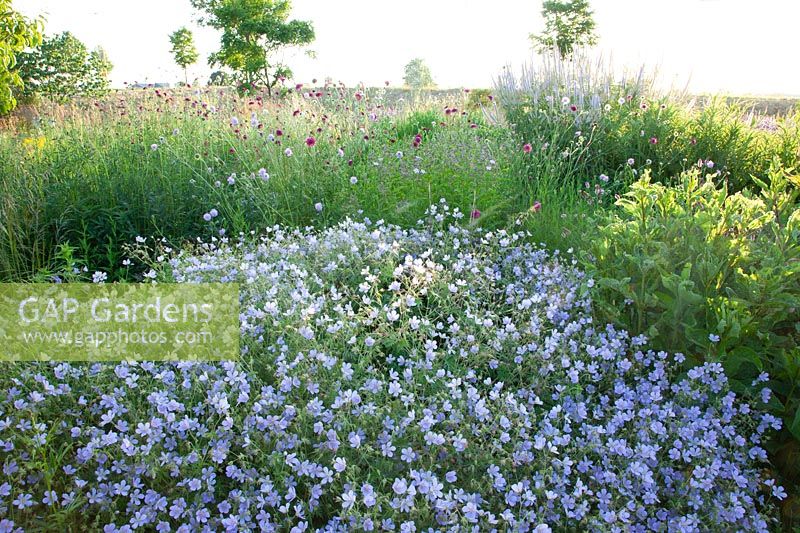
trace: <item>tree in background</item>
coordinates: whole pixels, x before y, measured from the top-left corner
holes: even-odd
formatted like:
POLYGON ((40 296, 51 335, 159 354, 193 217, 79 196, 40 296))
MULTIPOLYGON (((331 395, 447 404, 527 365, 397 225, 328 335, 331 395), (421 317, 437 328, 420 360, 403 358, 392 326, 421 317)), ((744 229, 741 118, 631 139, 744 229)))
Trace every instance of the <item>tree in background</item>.
POLYGON ((211 73, 209 77, 208 86, 228 86, 233 85, 234 81, 229 73, 221 70, 218 70, 211 73))
POLYGON ((199 55, 195 46, 192 33, 189 29, 182 27, 169 35, 169 39, 172 46, 171 51, 173 55, 175 63, 181 67, 184 71, 184 80, 186 85, 188 85, 188 75, 187 70, 189 66, 195 63, 198 59, 199 55))
POLYGON ((0 0, 0 114, 4 114, 12 110, 17 104, 12 89, 22 87, 23 81, 16 69, 17 55, 27 48, 40 45, 42 37, 42 21, 28 19, 12 9, 10 0, 0 0))
POLYGON ((209 57, 209 63, 229 68, 234 72, 239 83, 246 87, 265 86, 270 94, 280 79, 291 77, 291 70, 285 65, 274 59, 275 54, 286 47, 306 45, 314 41, 315 35, 312 24, 308 21, 288 20, 291 8, 290 0, 191 0, 192 6, 203 13, 198 22, 222 31, 220 50, 209 57))
POLYGON ((541 51, 557 50, 562 57, 566 58, 572 55, 576 48, 586 45, 592 45, 596 44, 595 24, 588 0, 544 0, 542 7, 542 15, 545 21, 545 31, 541 34, 531 34, 530 37, 535 47, 541 51))
POLYGON ((43 96, 61 102, 76 96, 98 96, 107 92, 109 87, 108 76, 113 67, 104 50, 98 47, 90 52, 86 45, 69 32, 63 33, 44 38, 40 46, 30 51, 19 53, 17 57, 18 72, 24 84, 21 94, 26 97, 43 96))
POLYGON ((404 81, 407 86, 413 89, 435 88, 436 86, 429 68, 421 58, 414 58, 405 67, 404 81))

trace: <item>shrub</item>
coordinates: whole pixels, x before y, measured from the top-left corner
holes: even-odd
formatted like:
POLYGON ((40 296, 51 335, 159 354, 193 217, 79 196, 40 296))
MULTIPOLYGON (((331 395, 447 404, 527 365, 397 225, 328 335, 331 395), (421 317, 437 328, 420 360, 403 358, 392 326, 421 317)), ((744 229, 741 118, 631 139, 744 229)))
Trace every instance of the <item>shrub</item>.
MULTIPOLYGON (((721 362, 737 389, 758 393, 763 386, 762 377, 769 374, 769 385, 777 394, 763 397, 771 411, 784 418, 787 434, 800 441, 800 323, 797 318, 800 307, 800 209, 797 205, 799 179, 774 162, 767 179, 752 178, 762 191, 755 195, 747 191, 730 195, 724 186, 716 186, 709 175, 703 180, 698 169, 682 174, 679 184, 669 187, 651 182, 648 173, 617 201, 618 210, 601 223, 598 236, 590 238, 583 265, 597 277, 598 291, 595 305, 601 319, 623 325, 635 334, 645 333, 656 348, 685 353, 691 363, 721 362)), ((796 458, 782 467, 795 480, 800 469, 796 458)))
POLYGON ((86 45, 68 31, 57 35, 46 37, 38 47, 18 54, 17 58, 19 74, 25 84, 21 94, 27 98, 41 96, 63 102, 77 96, 99 96, 108 92, 110 83, 108 76, 113 67, 104 50, 100 48, 89 51, 86 45))
POLYGON ((348 221, 323 231, 271 228, 266 237, 216 240, 176 254, 157 266, 162 280, 241 282, 241 328, 244 348, 241 361, 220 363, 23 364, 0 374, 0 458, 6 475, 0 486, 0 516, 23 526, 68 528, 77 523, 114 532, 126 527, 203 529, 427 530, 603 530, 607 529, 766 530, 773 522, 773 502, 785 493, 760 471, 763 435, 781 422, 770 414, 758 412, 729 389, 720 365, 709 363, 681 377, 671 356, 646 350, 643 339, 593 323, 586 279, 569 258, 554 257, 524 242, 526 235, 463 229, 463 213, 441 204, 430 209, 423 226, 408 231, 381 223, 348 221))

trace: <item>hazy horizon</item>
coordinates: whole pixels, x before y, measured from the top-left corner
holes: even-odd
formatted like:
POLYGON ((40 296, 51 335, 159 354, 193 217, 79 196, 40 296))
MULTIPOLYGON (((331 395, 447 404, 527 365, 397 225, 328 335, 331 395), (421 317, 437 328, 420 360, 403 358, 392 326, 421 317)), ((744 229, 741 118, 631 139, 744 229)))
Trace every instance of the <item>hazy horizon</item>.
MULTIPOLYGON (((320 1, 294 0, 292 17, 312 21, 318 37, 309 48, 317 53, 313 59, 296 50, 284 55, 298 82, 308 83, 328 77, 351 86, 362 82, 369 86, 402 85, 403 67, 411 58, 422 57, 430 67, 439 88, 489 87, 506 64, 516 69, 532 57, 528 33, 541 31, 540 2, 498 0, 487 10, 479 0, 457 0, 434 2, 411 0, 390 9, 365 0, 320 1)), ((592 4, 600 40, 596 51, 612 56, 619 66, 658 68, 665 83, 688 88, 691 92, 770 96, 800 96, 800 70, 787 68, 786 58, 798 49, 793 38, 793 21, 800 20, 800 3, 789 0, 764 0, 757 10, 746 0, 594 0, 592 4)), ((123 4, 97 0, 76 0, 69 2, 54 0, 14 0, 14 7, 29 16, 45 15, 47 35, 69 30, 90 47, 103 46, 113 63, 112 85, 183 81, 183 71, 173 63, 167 35, 184 24, 193 31, 201 59, 189 70, 190 78, 205 79, 212 70, 206 63, 207 55, 218 47, 218 34, 212 29, 197 26, 189 0, 147 0, 123 4)))

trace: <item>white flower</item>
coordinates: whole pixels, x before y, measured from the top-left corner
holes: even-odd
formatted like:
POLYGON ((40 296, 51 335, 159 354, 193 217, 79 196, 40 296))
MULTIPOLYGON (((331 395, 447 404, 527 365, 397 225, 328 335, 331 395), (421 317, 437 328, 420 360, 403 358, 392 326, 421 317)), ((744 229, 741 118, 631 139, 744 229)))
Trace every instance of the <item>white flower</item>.
POLYGON ((212 218, 211 214, 207 212, 203 215, 203 219, 207 222, 209 222, 213 219, 212 218))
POLYGON ((358 178, 356 176, 352 176, 351 178, 350 176, 350 183, 354 185, 358 183, 358 178))
POLYGON ((102 283, 106 281, 108 276, 107 273, 101 271, 97 271, 93 273, 92 279, 93 283, 102 283))
POLYGON ((635 162, 634 158, 630 158, 627 160, 627 164, 630 166, 634 165, 635 163, 635 162))
POLYGON ((262 169, 259 169, 258 174, 261 179, 267 182, 270 178, 270 176, 264 168, 260 168, 262 169))
POLYGON ((286 156, 286 157, 290 157, 294 154, 293 153, 291 149, 292 148, 286 148, 286 149, 284 152, 286 156))
POLYGON ((397 151, 396 153, 396 157, 399 159, 401 159, 403 156, 404 155, 402 151, 397 151))
POLYGON ((154 151, 158 149, 158 144, 154 143, 153 142, 150 147, 152 151, 154 151))
POLYGON ((209 212, 212 218, 216 218, 218 215, 218 211, 214 208, 212 208, 209 212))
POLYGON ((607 175, 603 174, 602 173, 599 177, 600 180, 604 182, 608 182, 609 181, 609 177, 607 175))
POLYGON ((323 208, 323 204, 321 202, 317 202, 314 206, 316 211, 318 212, 322 212, 323 208))

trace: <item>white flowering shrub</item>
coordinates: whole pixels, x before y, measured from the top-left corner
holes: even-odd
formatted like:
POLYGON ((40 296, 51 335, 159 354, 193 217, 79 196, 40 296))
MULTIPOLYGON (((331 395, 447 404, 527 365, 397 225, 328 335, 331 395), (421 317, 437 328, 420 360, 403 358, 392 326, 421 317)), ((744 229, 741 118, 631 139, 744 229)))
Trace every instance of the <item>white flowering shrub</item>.
POLYGON ((762 435, 781 421, 756 411, 730 391, 720 365, 710 363, 681 375, 678 358, 646 350, 645 340, 593 322, 587 289, 591 284, 568 257, 549 254, 527 243, 524 235, 466 229, 456 224, 463 214, 441 205, 431 208, 429 222, 409 231, 378 222, 346 222, 322 231, 273 228, 262 238, 223 239, 172 255, 160 268, 179 283, 220 281, 241 283, 242 360, 224 363, 25 364, 3 373, 0 403, 0 524, 2 528, 82 525, 107 531, 380 530, 387 531, 582 530, 605 531, 766 531, 773 523, 773 500, 784 496, 782 488, 762 476, 762 435))

